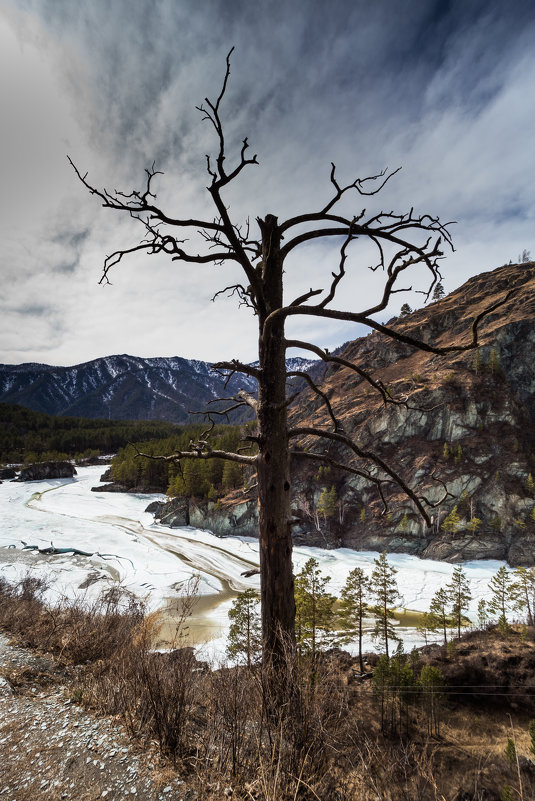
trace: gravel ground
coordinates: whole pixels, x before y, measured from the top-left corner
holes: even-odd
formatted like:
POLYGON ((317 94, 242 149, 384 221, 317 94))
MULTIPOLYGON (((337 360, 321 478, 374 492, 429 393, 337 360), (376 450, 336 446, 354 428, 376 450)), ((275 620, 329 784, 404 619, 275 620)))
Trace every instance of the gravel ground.
POLYGON ((69 697, 69 691, 60 670, 52 659, 9 644, 9 639, 0 632, 0 801, 55 801, 61 799, 80 801, 136 799, 140 801, 188 801, 194 797, 172 770, 161 766, 156 749, 151 753, 137 747, 117 721, 95 715, 74 703, 69 697))

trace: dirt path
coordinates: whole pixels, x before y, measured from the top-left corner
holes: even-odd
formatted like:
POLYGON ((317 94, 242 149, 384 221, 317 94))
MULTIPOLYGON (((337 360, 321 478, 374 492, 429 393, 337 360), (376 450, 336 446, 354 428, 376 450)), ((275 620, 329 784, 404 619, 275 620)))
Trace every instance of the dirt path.
POLYGON ((141 801, 191 801, 193 794, 184 789, 178 776, 167 768, 162 768, 156 750, 138 749, 117 721, 95 715, 73 702, 60 667, 49 656, 41 656, 9 644, 8 638, 0 632, 0 801, 83 801, 137 799, 141 801))

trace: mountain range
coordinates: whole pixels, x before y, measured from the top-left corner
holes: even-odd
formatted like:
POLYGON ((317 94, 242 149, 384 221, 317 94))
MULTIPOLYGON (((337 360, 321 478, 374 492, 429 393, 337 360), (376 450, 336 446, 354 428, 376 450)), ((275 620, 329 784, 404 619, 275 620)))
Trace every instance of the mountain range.
MULTIPOLYGON (((33 410, 54 415, 123 420, 161 420, 178 423, 184 423, 196 419, 195 412, 204 409, 208 403, 219 397, 233 395, 241 389, 251 392, 256 391, 256 381, 246 376, 238 375, 231 377, 226 386, 224 377, 212 369, 210 363, 178 357, 144 358, 127 355, 114 355, 67 367, 33 363, 17 365, 0 364, 0 402, 21 405, 33 410)), ((306 369, 309 363, 302 359, 292 359, 289 369, 306 369)), ((240 420, 239 416, 234 413, 233 420, 240 420)))

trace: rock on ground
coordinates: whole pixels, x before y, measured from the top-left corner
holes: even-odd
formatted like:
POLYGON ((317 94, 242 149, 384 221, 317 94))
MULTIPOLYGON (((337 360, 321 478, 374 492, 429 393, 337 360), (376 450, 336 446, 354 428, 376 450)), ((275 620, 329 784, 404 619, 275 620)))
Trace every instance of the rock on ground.
POLYGON ((117 721, 94 715, 72 701, 65 686, 49 679, 58 671, 52 660, 9 644, 7 637, 0 632, 0 799, 7 801, 83 801, 136 799, 142 801, 178 801, 185 797, 180 779, 169 770, 161 768, 156 749, 140 751, 117 721))

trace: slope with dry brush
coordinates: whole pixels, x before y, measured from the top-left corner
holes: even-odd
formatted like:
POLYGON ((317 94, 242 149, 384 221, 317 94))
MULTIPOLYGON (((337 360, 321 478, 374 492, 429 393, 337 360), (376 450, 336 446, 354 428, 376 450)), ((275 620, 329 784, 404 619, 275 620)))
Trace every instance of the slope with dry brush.
MULTIPOLYGON (((507 786, 526 799, 534 796, 535 778, 528 731, 535 678, 533 631, 511 632, 506 637, 495 630, 470 634, 448 649, 428 648, 403 659, 417 677, 425 666, 440 667, 445 683, 432 695, 434 725, 429 727, 429 697, 417 682, 397 686, 394 680, 383 686, 358 674, 357 660, 337 650, 323 656, 315 672, 304 662, 297 667, 302 703, 298 721, 289 709, 280 709, 277 717, 265 716, 267 684, 259 671, 238 667, 211 666, 197 659, 192 649, 184 646, 162 654, 151 649, 159 624, 157 616, 147 615, 127 595, 109 594, 91 606, 48 608, 42 602, 43 586, 26 577, 18 586, 0 583, 0 627, 21 645, 51 652, 40 658, 39 676, 30 672, 28 683, 22 670, 1 668, 12 692, 0 702, 9 713, 0 725, 4 751, 0 776, 9 788, 15 766, 20 773, 20 751, 5 748, 14 730, 22 738, 21 721, 25 714, 13 703, 28 704, 31 685, 49 686, 76 702, 76 715, 92 721, 120 721, 132 742, 126 759, 137 758, 137 797, 218 801, 226 797, 263 801, 290 799, 416 801, 499 800, 507 786), (515 738, 518 763, 508 761, 504 752, 509 738, 515 738)), ((100 783, 84 788, 85 796, 64 784, 56 747, 57 773, 47 772, 47 786, 39 787, 39 759, 28 757, 23 766, 34 801, 47 798, 97 798, 104 792, 100 783)), ((125 798, 126 785, 108 778, 106 798, 125 798)), ((47 718, 47 728, 60 730, 64 722, 58 710, 57 721, 47 718)), ((74 760, 71 771, 78 765, 82 782, 89 768, 74 760)), ((186 633, 188 603, 177 637, 186 633)))

